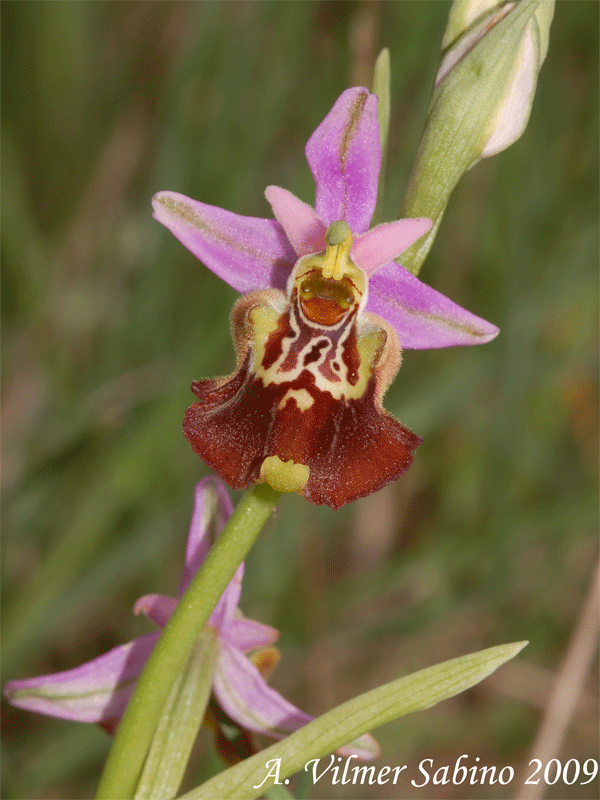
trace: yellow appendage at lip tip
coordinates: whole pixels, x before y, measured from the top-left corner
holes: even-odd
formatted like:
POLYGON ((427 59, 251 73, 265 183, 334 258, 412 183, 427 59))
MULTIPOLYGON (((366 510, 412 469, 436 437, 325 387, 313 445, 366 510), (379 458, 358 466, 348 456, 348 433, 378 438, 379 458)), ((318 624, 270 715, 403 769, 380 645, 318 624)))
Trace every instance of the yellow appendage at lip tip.
POLYGON ((332 278, 339 281, 343 278, 346 273, 351 271, 351 262, 349 262, 349 255, 353 240, 352 234, 350 228, 346 222, 342 221, 336 221, 330 225, 325 234, 326 247, 325 260, 323 267, 322 272, 324 278, 332 278))
POLYGON ((266 457, 261 466, 259 482, 266 482, 275 490, 288 493, 295 492, 301 492, 309 478, 310 469, 307 465, 297 464, 292 460, 283 462, 277 455, 266 457))

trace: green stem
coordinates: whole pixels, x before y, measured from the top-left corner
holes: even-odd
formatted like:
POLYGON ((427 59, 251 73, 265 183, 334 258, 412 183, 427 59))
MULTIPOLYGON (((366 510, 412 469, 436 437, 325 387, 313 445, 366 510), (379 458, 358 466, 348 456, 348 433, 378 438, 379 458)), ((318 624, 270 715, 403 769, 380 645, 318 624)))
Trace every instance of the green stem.
POLYGON ((97 800, 128 800, 133 797, 142 766, 164 706, 175 682, 185 665, 200 633, 220 597, 274 509, 281 494, 266 484, 258 484, 246 492, 199 570, 183 595, 145 665, 117 731, 96 795, 97 800))

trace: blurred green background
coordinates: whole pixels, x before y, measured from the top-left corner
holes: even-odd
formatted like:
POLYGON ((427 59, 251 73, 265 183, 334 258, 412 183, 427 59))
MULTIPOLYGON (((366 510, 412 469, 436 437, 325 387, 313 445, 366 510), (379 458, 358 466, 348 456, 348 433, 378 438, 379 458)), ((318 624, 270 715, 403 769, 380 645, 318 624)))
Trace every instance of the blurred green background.
MULTIPOLYGON (((392 123, 383 219, 395 218, 423 126, 449 6, 446 2, 59 2, 2 3, 3 494, 3 681, 76 666, 151 627, 131 613, 133 601, 146 592, 176 592, 196 481, 208 472, 181 435, 182 412, 191 404, 190 381, 231 372, 234 362, 227 317, 236 296, 151 218, 150 199, 157 190, 170 189, 245 215, 271 216, 262 190, 274 182, 312 203, 315 190, 302 148, 344 87, 370 82, 374 59, 383 45, 392 51, 392 123)), ((484 347, 405 352, 402 370, 386 397, 386 408, 424 438, 412 468, 397 483, 336 513, 287 496, 248 559, 242 607, 247 615, 280 628, 282 660, 270 683, 313 715, 386 680, 470 651, 514 640, 530 639, 530 647, 488 681, 451 701, 377 731, 384 752, 378 765, 417 765, 424 757, 445 765, 464 752, 486 765, 525 764, 589 589, 597 554, 598 4, 558 2, 529 128, 515 146, 471 170, 457 188, 420 278, 502 329, 499 338, 484 347)), ((34 716, 3 704, 3 798, 85 798, 91 796, 111 740, 98 728, 34 716)), ((558 759, 597 757, 597 683, 589 674, 558 759)), ((314 797, 425 797, 428 789, 333 786, 317 784, 314 797)), ((200 733, 187 788, 221 768, 208 733, 200 733)), ((432 798, 513 797, 516 783, 506 787, 438 786, 432 798)), ((548 787, 550 798, 597 798, 596 784, 548 787)))

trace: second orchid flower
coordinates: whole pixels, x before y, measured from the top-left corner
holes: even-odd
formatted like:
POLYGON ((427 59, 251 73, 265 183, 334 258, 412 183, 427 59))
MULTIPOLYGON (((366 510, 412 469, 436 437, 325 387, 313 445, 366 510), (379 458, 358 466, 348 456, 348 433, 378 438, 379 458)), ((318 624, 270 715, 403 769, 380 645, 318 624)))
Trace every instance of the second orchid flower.
MULTIPOLYGON (((216 705, 241 731, 257 733, 279 740, 311 721, 312 717, 294 706, 268 684, 247 653, 269 647, 280 635, 274 628, 244 617, 238 609, 244 566, 242 562, 212 613, 207 628, 216 638, 217 653, 212 680, 212 691, 216 705)), ((64 672, 8 682, 3 692, 12 704, 30 711, 80 722, 97 723, 110 732, 114 732, 132 693, 135 683, 161 632, 153 632, 117 647, 85 664, 64 672)), ((218 478, 207 478, 196 485, 195 504, 187 544, 185 566, 178 591, 181 596, 207 556, 213 536, 218 535, 233 510, 226 488, 218 478)), ((160 629, 165 625, 178 602, 175 598, 152 594, 140 598, 135 605, 135 613, 145 613, 160 629)), ((380 749, 371 735, 365 735, 339 751, 343 756, 353 754, 362 759, 372 759, 378 755, 380 749)), ((210 714, 210 725, 216 727, 215 715, 210 714)))

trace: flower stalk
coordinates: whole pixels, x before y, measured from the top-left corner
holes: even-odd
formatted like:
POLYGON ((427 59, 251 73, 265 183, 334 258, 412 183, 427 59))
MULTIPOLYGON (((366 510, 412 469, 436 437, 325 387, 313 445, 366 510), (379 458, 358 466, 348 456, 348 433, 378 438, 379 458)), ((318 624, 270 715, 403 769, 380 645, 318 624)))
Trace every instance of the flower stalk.
POLYGON ((117 730, 96 795, 97 800, 126 800, 134 797, 142 766, 170 692, 189 658, 201 632, 223 592, 272 513, 281 494, 266 484, 257 484, 245 493, 219 538, 212 547, 202 567, 191 582, 165 627, 148 660, 117 730))

